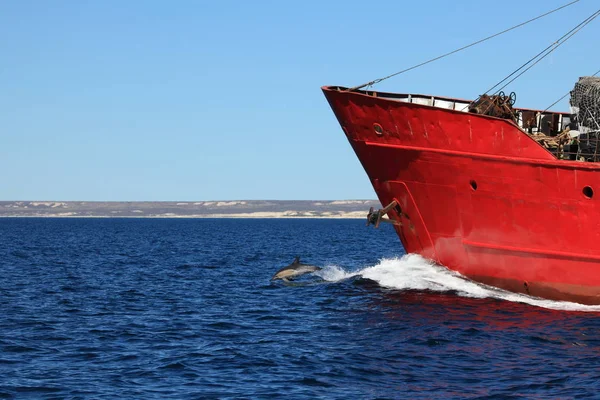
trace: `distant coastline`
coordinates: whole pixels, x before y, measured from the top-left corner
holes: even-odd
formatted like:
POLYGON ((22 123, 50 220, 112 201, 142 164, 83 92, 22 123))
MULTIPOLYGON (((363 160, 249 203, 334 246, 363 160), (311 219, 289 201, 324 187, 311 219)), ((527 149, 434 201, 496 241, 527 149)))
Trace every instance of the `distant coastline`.
POLYGON ((317 200, 313 201, 247 200, 236 200, 234 201, 156 202, 111 202, 51 201, 0 201, 0 217, 41 217, 64 218, 271 218, 275 219, 290 218, 364 219, 370 207, 380 207, 380 203, 375 200, 317 200))

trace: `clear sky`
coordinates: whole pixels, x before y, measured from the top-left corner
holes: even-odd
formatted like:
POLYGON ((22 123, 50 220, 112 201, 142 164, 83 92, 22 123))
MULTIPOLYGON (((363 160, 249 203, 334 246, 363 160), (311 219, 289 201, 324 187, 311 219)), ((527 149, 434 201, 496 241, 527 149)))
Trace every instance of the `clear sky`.
MULTIPOLYGON (((0 0, 0 200, 122 200, 329 199, 376 198, 369 182, 321 92, 321 85, 353 86, 392 73, 497 32, 568 2, 563 0, 352 1, 130 0, 64 1, 0 0)), ((582 0, 576 4, 532 24, 448 58, 381 83, 377 90, 423 93, 465 98, 476 97, 595 11, 599 0, 582 0)), ((600 59, 597 55, 600 17, 508 89, 516 91, 518 107, 545 108, 572 88, 578 77, 600 70, 600 59)), ((567 99, 554 108, 567 110, 567 99)))

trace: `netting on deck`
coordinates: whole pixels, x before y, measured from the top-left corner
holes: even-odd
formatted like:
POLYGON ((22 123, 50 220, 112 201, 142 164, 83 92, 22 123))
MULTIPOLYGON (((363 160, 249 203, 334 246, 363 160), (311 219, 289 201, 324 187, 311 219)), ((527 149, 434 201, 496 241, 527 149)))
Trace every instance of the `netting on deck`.
POLYGON ((600 77, 581 77, 571 92, 571 98, 570 102, 572 114, 576 115, 576 119, 580 133, 587 133, 596 131, 600 131, 600 77))

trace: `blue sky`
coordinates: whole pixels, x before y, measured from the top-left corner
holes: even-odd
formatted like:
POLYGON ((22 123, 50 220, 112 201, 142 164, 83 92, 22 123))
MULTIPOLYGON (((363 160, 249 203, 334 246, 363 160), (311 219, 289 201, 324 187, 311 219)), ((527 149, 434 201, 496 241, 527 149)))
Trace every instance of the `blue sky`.
MULTIPOLYGON (((0 3, 0 168, 2 173, 0 200, 135 200, 324 199, 375 198, 372 188, 319 88, 324 84, 352 86, 392 73, 496 32, 568 2, 561 0, 482 2, 478 0, 450 1, 202 1, 105 0, 101 1, 18 1, 0 3)), ((597 0, 585 0, 525 27, 458 54, 379 84, 377 90, 424 93, 464 98, 476 97, 596 10, 597 0)), ((600 70, 600 60, 595 52, 600 31, 599 18, 506 90, 516 90, 518 107, 545 108, 572 88, 578 77, 600 70)), ((553 108, 568 109, 566 99, 553 108)))

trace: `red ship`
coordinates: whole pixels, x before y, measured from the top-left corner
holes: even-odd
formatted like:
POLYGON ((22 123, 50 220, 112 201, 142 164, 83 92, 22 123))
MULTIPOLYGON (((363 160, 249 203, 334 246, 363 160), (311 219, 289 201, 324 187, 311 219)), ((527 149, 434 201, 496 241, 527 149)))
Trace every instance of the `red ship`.
POLYGON ((322 87, 323 91, 351 145, 369 177, 381 203, 387 207, 369 216, 376 224, 386 213, 407 252, 420 254, 473 280, 512 291, 549 299, 564 300, 587 304, 600 304, 600 165, 596 156, 598 132, 587 131, 587 138, 577 138, 568 130, 573 123, 571 114, 512 108, 513 99, 502 94, 481 98, 477 102, 441 97, 353 90, 340 87, 322 87))
POLYGON ((354 88, 327 86, 322 89, 356 155, 362 164, 384 209, 369 210, 368 223, 392 222, 406 252, 419 254, 475 281, 531 296, 589 304, 600 304, 600 77, 581 77, 571 92, 571 112, 559 112, 514 108, 515 94, 506 96, 502 90, 600 15, 598 10, 474 101, 428 95, 387 93, 360 89, 463 50, 577 3, 573 1, 554 10, 459 49, 391 75, 354 88))
POLYGON ((559 8, 459 49, 391 75, 354 88, 327 86, 322 89, 346 136, 369 177, 383 209, 369 211, 367 221, 378 226, 381 221, 392 222, 406 252, 419 254, 475 281, 531 296, 589 304, 600 304, 600 77, 581 77, 570 94, 571 113, 514 108, 516 97, 512 92, 508 97, 501 90, 548 55, 600 15, 598 10, 474 101, 428 95, 387 93, 360 89, 471 47, 576 3, 573 1, 559 8))

